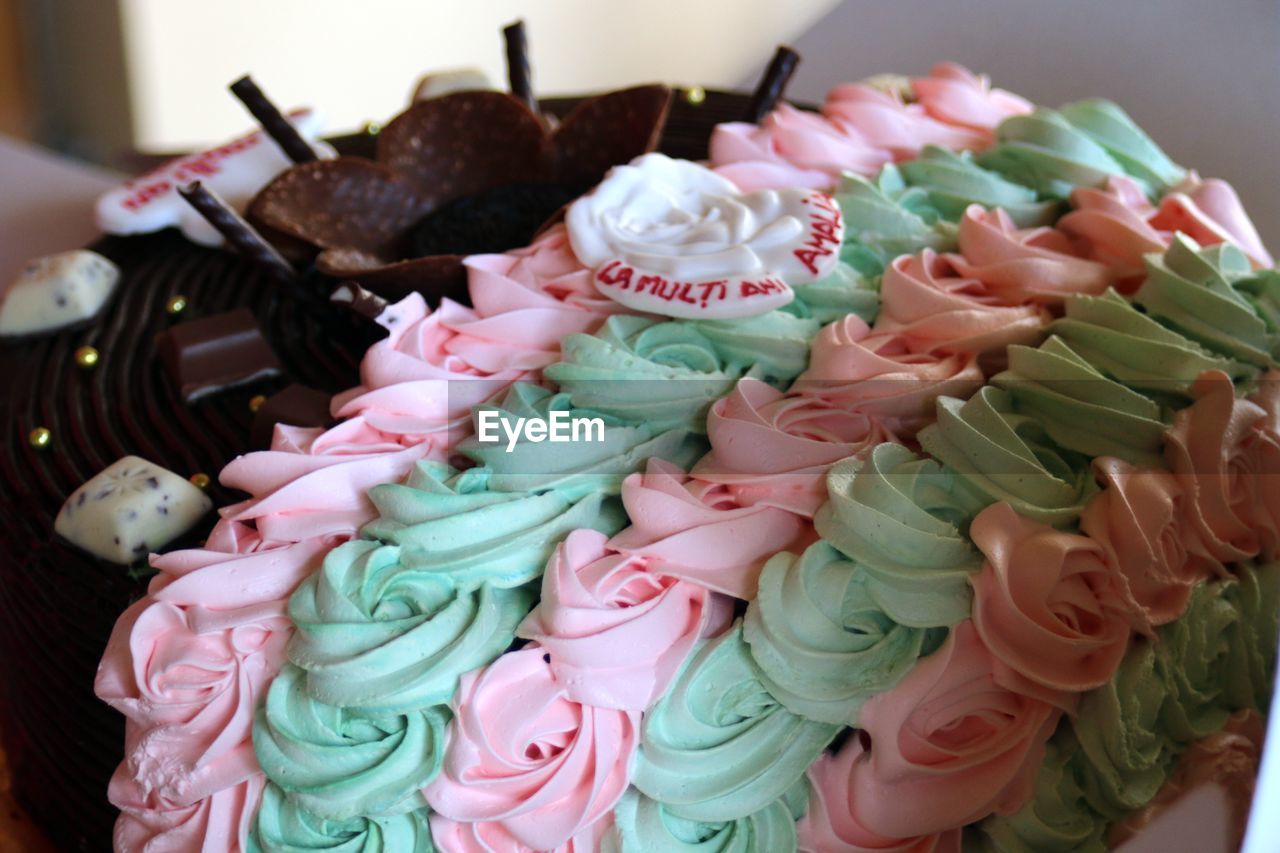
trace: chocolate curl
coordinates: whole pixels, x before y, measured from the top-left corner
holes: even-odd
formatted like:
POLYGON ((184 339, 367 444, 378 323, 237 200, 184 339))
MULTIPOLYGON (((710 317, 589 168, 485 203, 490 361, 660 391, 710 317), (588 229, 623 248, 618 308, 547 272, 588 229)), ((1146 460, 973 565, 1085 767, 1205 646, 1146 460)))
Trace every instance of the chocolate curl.
POLYGON ((799 54, 789 47, 780 45, 756 88, 743 118, 745 122, 757 124, 775 107, 795 71, 800 59, 799 54))
POLYGON ((505 41, 509 86, 512 94, 527 105, 535 115, 540 115, 539 105, 533 89, 524 24, 523 20, 518 20, 502 29, 505 41))
POLYGON ((179 194, 209 222, 238 253, 264 268, 276 277, 287 280, 296 277, 293 268, 274 247, 263 238, 253 227, 221 198, 196 181, 178 189, 179 194))
POLYGON ((309 143, 299 134, 297 130, 259 88, 250 76, 246 75, 230 85, 230 90, 244 105, 269 135, 295 164, 307 163, 319 158, 309 143))
POLYGON ((354 312, 370 320, 376 321, 391 302, 369 291, 359 284, 354 282, 346 282, 337 287, 332 293, 330 298, 332 302, 346 306, 354 312))

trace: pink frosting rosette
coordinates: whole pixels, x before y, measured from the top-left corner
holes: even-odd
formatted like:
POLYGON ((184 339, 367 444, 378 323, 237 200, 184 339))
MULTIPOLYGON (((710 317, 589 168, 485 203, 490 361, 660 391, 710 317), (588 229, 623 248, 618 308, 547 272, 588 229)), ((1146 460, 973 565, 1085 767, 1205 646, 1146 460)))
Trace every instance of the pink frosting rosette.
POLYGON ((807 772, 810 789, 809 806, 806 814, 797 822, 798 848, 803 853, 961 853, 961 832, 959 828, 929 835, 906 838, 886 838, 868 830, 859 820, 855 812, 851 787, 854 765, 870 760, 866 747, 856 737, 836 754, 826 753, 819 757, 807 772))
POLYGON ((1071 294, 1101 295, 1113 282, 1107 266, 1081 257, 1065 234, 1053 228, 1043 227, 1019 229, 1004 210, 995 208, 989 210, 974 203, 967 208, 959 223, 959 253, 946 256, 958 275, 982 281, 991 295, 1004 305, 1021 305, 1029 303, 1057 305, 1071 294))
POLYGON ((743 192, 800 187, 829 190, 836 186, 844 171, 870 176, 894 159, 891 152, 868 141, 860 134, 849 132, 848 128, 821 115, 800 110, 783 103, 758 124, 734 122, 717 125, 711 135, 709 145, 710 164, 716 172, 734 182, 743 192))
MULTIPOLYGON (((433 813, 429 818, 434 845, 442 853, 533 853, 532 849, 517 841, 498 824, 489 822, 458 822, 433 813)), ((607 814, 581 830, 549 853, 600 853, 605 837, 609 835, 614 823, 612 815, 607 814)))
POLYGON ((143 853, 167 853, 172 850, 187 853, 241 853, 248 849, 246 839, 261 798, 265 777, 259 773, 194 803, 177 805, 147 795, 136 783, 118 772, 109 783, 109 798, 121 811, 114 830, 113 845, 115 850, 143 853))
POLYGON ((662 695, 712 616, 713 594, 701 586, 653 571, 645 558, 621 555, 606 548, 606 537, 595 530, 575 530, 557 548, 543 575, 541 601, 517 629, 517 636, 536 642, 551 657, 550 668, 570 700, 604 708, 643 711, 662 695))
POLYGON ((876 331, 899 335, 914 353, 967 354, 1002 353, 1011 344, 1036 345, 1052 318, 1045 307, 1033 304, 1008 305, 981 280, 961 275, 947 257, 926 249, 916 255, 905 255, 896 259, 886 268, 881 287, 881 310, 876 322, 876 331))
POLYGON ((811 519, 827 498, 826 475, 832 465, 845 458, 861 455, 879 443, 897 440, 879 418, 825 398, 822 386, 805 393, 795 388, 786 394, 757 379, 745 378, 710 408, 706 425, 712 450, 697 463, 691 473, 696 479, 725 486, 739 506, 770 505, 811 519))
POLYGON ((990 141, 990 134, 943 122, 931 115, 922 104, 907 103, 897 91, 886 91, 861 83, 839 85, 830 91, 822 108, 823 114, 844 128, 848 133, 858 135, 870 145, 890 151, 896 161, 917 158, 925 145, 935 145, 952 150, 979 149, 990 141))
POLYGON ((912 348, 907 337, 897 332, 884 330, 879 322, 874 330, 856 315, 850 314, 823 327, 812 341, 809 366, 794 383, 793 392, 822 399, 837 407, 868 416, 895 435, 910 437, 933 420, 938 396, 968 397, 982 386, 984 378, 973 353, 937 354, 912 348))
POLYGON ((868 700, 858 716, 863 735, 850 739, 842 749, 858 753, 850 764, 848 786, 840 806, 866 833, 886 839, 914 839, 947 832, 994 814, 1009 815, 1021 808, 1032 794, 1035 775, 1060 714, 1059 709, 1021 691, 1006 678, 969 620, 955 626, 940 649, 922 660, 893 688, 868 700), (864 735, 870 742, 869 749, 861 739, 864 735))
POLYGON ((1053 690, 1077 694, 1102 685, 1111 678, 1128 648, 1135 614, 1126 606, 1122 583, 1102 546, 1086 536, 1064 532, 1018 515, 1007 503, 999 502, 980 512, 971 523, 970 536, 986 558, 980 572, 969 579, 974 591, 972 623, 995 658, 1031 681, 1053 690))
POLYGON ((1201 179, 1194 171, 1161 198, 1158 209, 1151 221, 1154 227, 1168 232, 1181 231, 1203 246, 1227 242, 1234 244, 1249 257, 1255 268, 1268 268, 1275 265, 1233 187, 1221 179, 1201 179))
POLYGON ((1034 106, 1022 97, 1005 90, 993 88, 988 75, 979 75, 956 63, 942 62, 933 66, 927 77, 916 78, 911 81, 912 90, 917 102, 929 116, 947 125, 969 129, 982 135, 987 146, 994 141, 996 128, 1005 118, 1032 112, 1034 106))
POLYGON ((440 775, 424 791, 431 808, 448 821, 485 823, 468 834, 495 839, 490 849, 510 849, 519 844, 537 850, 555 850, 607 814, 628 786, 632 759, 638 744, 640 715, 636 712, 600 708, 573 701, 553 672, 545 649, 532 646, 501 656, 487 667, 463 675, 453 705, 455 718, 450 727, 450 740, 440 775))
POLYGON ((1210 575, 1210 562, 1197 552, 1196 542, 1185 524, 1186 497, 1177 477, 1167 471, 1138 468, 1113 456, 1093 460, 1094 471, 1103 488, 1084 509, 1080 521, 1081 531, 1104 549, 1108 563, 1117 569, 1120 583, 1135 612, 1142 614, 1144 631, 1181 617, 1193 589, 1210 575))
POLYGON ((1197 378, 1191 390, 1196 402, 1176 413, 1173 425, 1165 434, 1165 459, 1187 496, 1185 521, 1203 553, 1212 560, 1216 570, 1225 573, 1226 565, 1253 557, 1261 550, 1261 532, 1254 524, 1259 485, 1267 479, 1259 476, 1257 457, 1249 452, 1251 436, 1265 422, 1266 412, 1254 402, 1237 399, 1231 378, 1219 371, 1206 371, 1197 378))
POLYGON ((1133 179, 1126 176, 1110 176, 1104 189, 1081 186, 1071 192, 1070 201, 1073 210, 1060 218, 1055 227, 1074 241, 1092 259, 1106 265, 1116 279, 1117 289, 1126 294, 1136 290, 1146 276, 1144 256, 1151 253, 1163 253, 1170 243, 1171 234, 1150 224, 1157 210, 1148 200, 1143 190, 1133 179))
POLYGON ((275 547, 264 546, 258 534, 242 525, 220 523, 206 547, 151 557, 156 570, 148 595, 126 610, 114 627, 94 682, 97 695, 128 718, 125 757, 116 777, 133 785, 140 797, 157 799, 182 808, 237 784, 259 772, 251 743, 252 719, 258 703, 285 660, 285 648, 294 628, 286 614, 287 598, 301 581, 318 569, 332 542, 320 540, 275 547))
POLYGON ((727 487, 693 479, 677 466, 657 458, 650 459, 644 473, 631 473, 622 484, 622 501, 632 524, 609 540, 608 547, 622 554, 649 558, 650 570, 686 580, 744 600, 754 598, 760 573, 767 559, 782 550, 800 551, 817 538, 810 522, 793 513, 766 504, 740 505, 727 487))

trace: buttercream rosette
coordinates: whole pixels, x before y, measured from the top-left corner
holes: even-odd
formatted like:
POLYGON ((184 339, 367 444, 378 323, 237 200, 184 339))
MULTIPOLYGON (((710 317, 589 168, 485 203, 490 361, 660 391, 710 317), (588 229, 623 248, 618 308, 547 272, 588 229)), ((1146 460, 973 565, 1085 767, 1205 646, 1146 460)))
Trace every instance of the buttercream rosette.
POLYGON ((1280 279, 1232 188, 1175 165, 1120 108, 1100 100, 1042 110, 953 64, 916 80, 838 87, 816 115, 782 105, 758 125, 723 125, 712 138, 712 171, 652 154, 621 168, 524 249, 465 259, 471 305, 410 295, 377 318, 389 333, 364 356, 360 386, 334 398, 331 430, 278 427, 270 450, 232 462, 222 480, 250 497, 227 510, 203 548, 157 557, 149 595, 122 616, 98 677, 98 692, 127 716, 126 758, 112 783, 118 846, 271 851, 337 847, 376 851, 958 851, 1102 850, 1109 824, 1140 823, 1205 766, 1238 765, 1228 726, 1267 705, 1280 605, 1280 459, 1280 279), (601 279, 611 260, 670 273, 782 270, 787 301, 747 315, 641 315, 601 279), (479 418, 541 418, 600 417, 604 440, 565 447, 518 435, 509 445, 480 439, 479 418), (825 216, 804 275, 787 258, 807 204, 825 216))

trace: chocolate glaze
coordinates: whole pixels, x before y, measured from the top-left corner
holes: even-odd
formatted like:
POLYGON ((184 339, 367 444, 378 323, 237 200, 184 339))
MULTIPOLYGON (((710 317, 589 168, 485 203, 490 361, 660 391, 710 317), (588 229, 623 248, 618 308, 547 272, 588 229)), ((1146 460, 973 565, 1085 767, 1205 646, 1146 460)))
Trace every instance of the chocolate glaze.
MULTIPOLYGON (((57 847, 68 850, 109 850, 116 812, 105 799, 108 779, 122 756, 123 717, 95 698, 92 687, 98 661, 118 615, 145 592, 147 577, 97 560, 53 536, 53 519, 67 494, 122 455, 135 453, 185 476, 202 471, 214 479, 209 495, 219 507, 242 497, 217 485, 216 474, 228 461, 250 448, 251 397, 283 388, 291 381, 333 393, 357 384, 359 357, 384 331, 363 318, 328 301, 334 283, 311 274, 291 283, 269 279, 262 269, 231 253, 194 246, 174 230, 142 237, 107 238, 92 247, 122 267, 122 281, 106 312, 91 326, 0 349, 0 373, 8 378, 0 393, 0 692, 0 732, 10 760, 15 795, 57 847), (181 293, 201 316, 245 307, 253 312, 284 368, 285 377, 217 394, 187 405, 154 356, 156 336, 180 320, 165 313, 165 300, 181 293), (73 354, 83 344, 97 347, 102 359, 93 371, 77 368, 73 354), (26 441, 27 432, 39 425, 51 429, 51 447, 36 451, 26 441)), ((702 104, 691 105, 677 92, 660 149, 673 156, 703 158, 712 125, 741 117, 747 98, 710 91, 702 104)), ((338 147, 350 153, 369 153, 371 136, 337 139, 338 147)), ((576 101, 556 98, 542 106, 561 115, 576 101)), ((192 544, 204 533, 199 531, 175 548, 192 544)))

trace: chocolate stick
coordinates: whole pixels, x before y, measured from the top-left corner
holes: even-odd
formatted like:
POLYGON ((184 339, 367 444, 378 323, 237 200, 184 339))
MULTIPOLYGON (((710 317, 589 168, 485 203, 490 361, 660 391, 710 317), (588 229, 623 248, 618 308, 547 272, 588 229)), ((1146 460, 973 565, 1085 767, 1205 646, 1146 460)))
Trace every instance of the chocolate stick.
POLYGON ((385 299, 369 291, 359 284, 354 282, 344 282, 333 291, 330 298, 333 303, 345 305, 354 312, 371 320, 377 320, 390 303, 385 299))
POLYGON ((774 108, 781 97, 800 60, 799 54, 789 47, 781 44, 777 49, 770 63, 753 94, 743 120, 750 123, 758 123, 774 108))
POLYGON ((536 116, 540 114, 538 102, 533 89, 524 24, 523 20, 518 20, 502 29, 505 41, 509 86, 512 94, 527 105, 536 116))
POLYGON ((263 128, 295 164, 310 162, 319 159, 314 150, 280 111, 265 95, 250 76, 246 75, 230 85, 230 90, 259 122, 263 128))
POLYGON ((295 278, 294 269, 273 246, 269 243, 242 217, 222 199, 197 181, 177 189, 179 194, 217 230, 231 246, 243 256, 267 269, 274 276, 285 279, 295 278))

